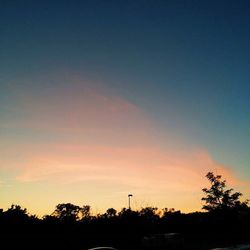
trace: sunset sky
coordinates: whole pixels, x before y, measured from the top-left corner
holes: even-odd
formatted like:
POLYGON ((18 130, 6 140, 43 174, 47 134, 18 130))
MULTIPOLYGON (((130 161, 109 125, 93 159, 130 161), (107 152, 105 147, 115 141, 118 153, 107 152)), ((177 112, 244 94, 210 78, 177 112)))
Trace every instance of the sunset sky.
POLYGON ((202 188, 208 185, 205 175, 209 171, 222 175, 227 181, 229 186, 244 194, 243 198, 250 198, 250 14, 250 0, 203 0, 162 0, 123 0, 61 1, 1 0, 0 5, 0 207, 6 209, 14 203, 27 208, 29 212, 40 216, 52 213, 58 203, 70 202, 79 205, 90 205, 93 213, 103 212, 108 208, 112 207, 118 210, 128 206, 128 194, 132 193, 131 204, 133 209, 149 206, 174 208, 186 212, 201 210, 202 188))

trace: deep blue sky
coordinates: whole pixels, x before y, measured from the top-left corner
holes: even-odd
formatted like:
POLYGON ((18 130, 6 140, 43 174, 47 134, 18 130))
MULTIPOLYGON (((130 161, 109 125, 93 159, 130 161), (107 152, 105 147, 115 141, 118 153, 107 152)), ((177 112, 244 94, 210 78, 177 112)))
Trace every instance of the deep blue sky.
MULTIPOLYGON (((12 100, 8 96, 10 86, 32 82, 30 90, 43 87, 49 89, 51 82, 44 82, 44 76, 63 74, 77 74, 83 77, 105 85, 115 93, 137 106, 147 114, 164 130, 171 131, 187 143, 208 150, 216 161, 234 168, 243 177, 250 178, 249 164, 250 134, 250 14, 250 1, 210 0, 169 1, 171 0, 117 1, 67 1, 63 0, 57 1, 17 1, 1 0, 0 5, 0 97, 2 120, 8 106, 12 100)), ((53 84, 60 86, 60 81, 54 81, 53 84)))

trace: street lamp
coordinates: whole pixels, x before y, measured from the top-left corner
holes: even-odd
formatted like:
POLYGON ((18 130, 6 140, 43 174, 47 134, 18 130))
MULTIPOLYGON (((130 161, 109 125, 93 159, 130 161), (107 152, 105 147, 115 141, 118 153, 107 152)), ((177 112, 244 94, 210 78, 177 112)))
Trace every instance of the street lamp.
POLYGON ((129 210, 131 210, 130 201, 130 197, 134 196, 132 194, 128 194, 128 198, 129 206, 129 210))

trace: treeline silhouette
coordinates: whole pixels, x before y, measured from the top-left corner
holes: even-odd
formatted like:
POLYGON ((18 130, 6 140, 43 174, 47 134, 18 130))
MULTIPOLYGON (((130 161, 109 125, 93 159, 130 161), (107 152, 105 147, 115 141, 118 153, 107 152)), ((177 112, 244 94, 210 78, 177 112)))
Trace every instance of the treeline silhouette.
POLYGON ((233 245, 248 242, 250 243, 250 209, 248 205, 248 201, 240 201, 241 192, 233 192, 233 189, 226 189, 226 181, 221 180, 221 176, 208 172, 207 177, 210 183, 211 187, 202 189, 205 196, 201 198, 204 202, 203 209, 207 211, 202 212, 182 213, 181 211, 170 208, 159 209, 155 207, 144 207, 138 210, 134 210, 127 208, 122 208, 119 212, 113 208, 109 208, 105 213, 93 215, 89 205, 80 206, 69 203, 61 203, 56 206, 54 212, 50 215, 46 215, 42 218, 29 214, 26 208, 17 205, 13 205, 5 211, 1 208, 0 213, 0 221, 2 240, 2 245, 7 247, 0 249, 14 249, 18 248, 29 249, 87 249, 96 246, 112 246, 118 249, 167 249, 162 245, 144 244, 144 240, 156 235, 175 233, 182 244, 173 244, 168 249, 209 249, 219 246, 233 245))

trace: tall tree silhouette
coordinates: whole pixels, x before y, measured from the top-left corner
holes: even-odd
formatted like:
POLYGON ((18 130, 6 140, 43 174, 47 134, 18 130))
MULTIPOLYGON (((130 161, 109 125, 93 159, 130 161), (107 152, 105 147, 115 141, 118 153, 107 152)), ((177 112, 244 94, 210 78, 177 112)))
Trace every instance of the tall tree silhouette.
POLYGON ((222 175, 216 175, 215 176, 213 172, 208 172, 206 176, 212 186, 208 189, 209 188, 204 188, 201 190, 205 193, 205 197, 202 198, 202 201, 205 201, 205 206, 204 204, 202 208, 208 211, 211 211, 225 209, 233 209, 247 207, 248 200, 246 200, 242 202, 240 200, 241 195, 242 197, 242 193, 238 192, 233 192, 233 189, 226 189, 226 180, 221 180, 222 175))

